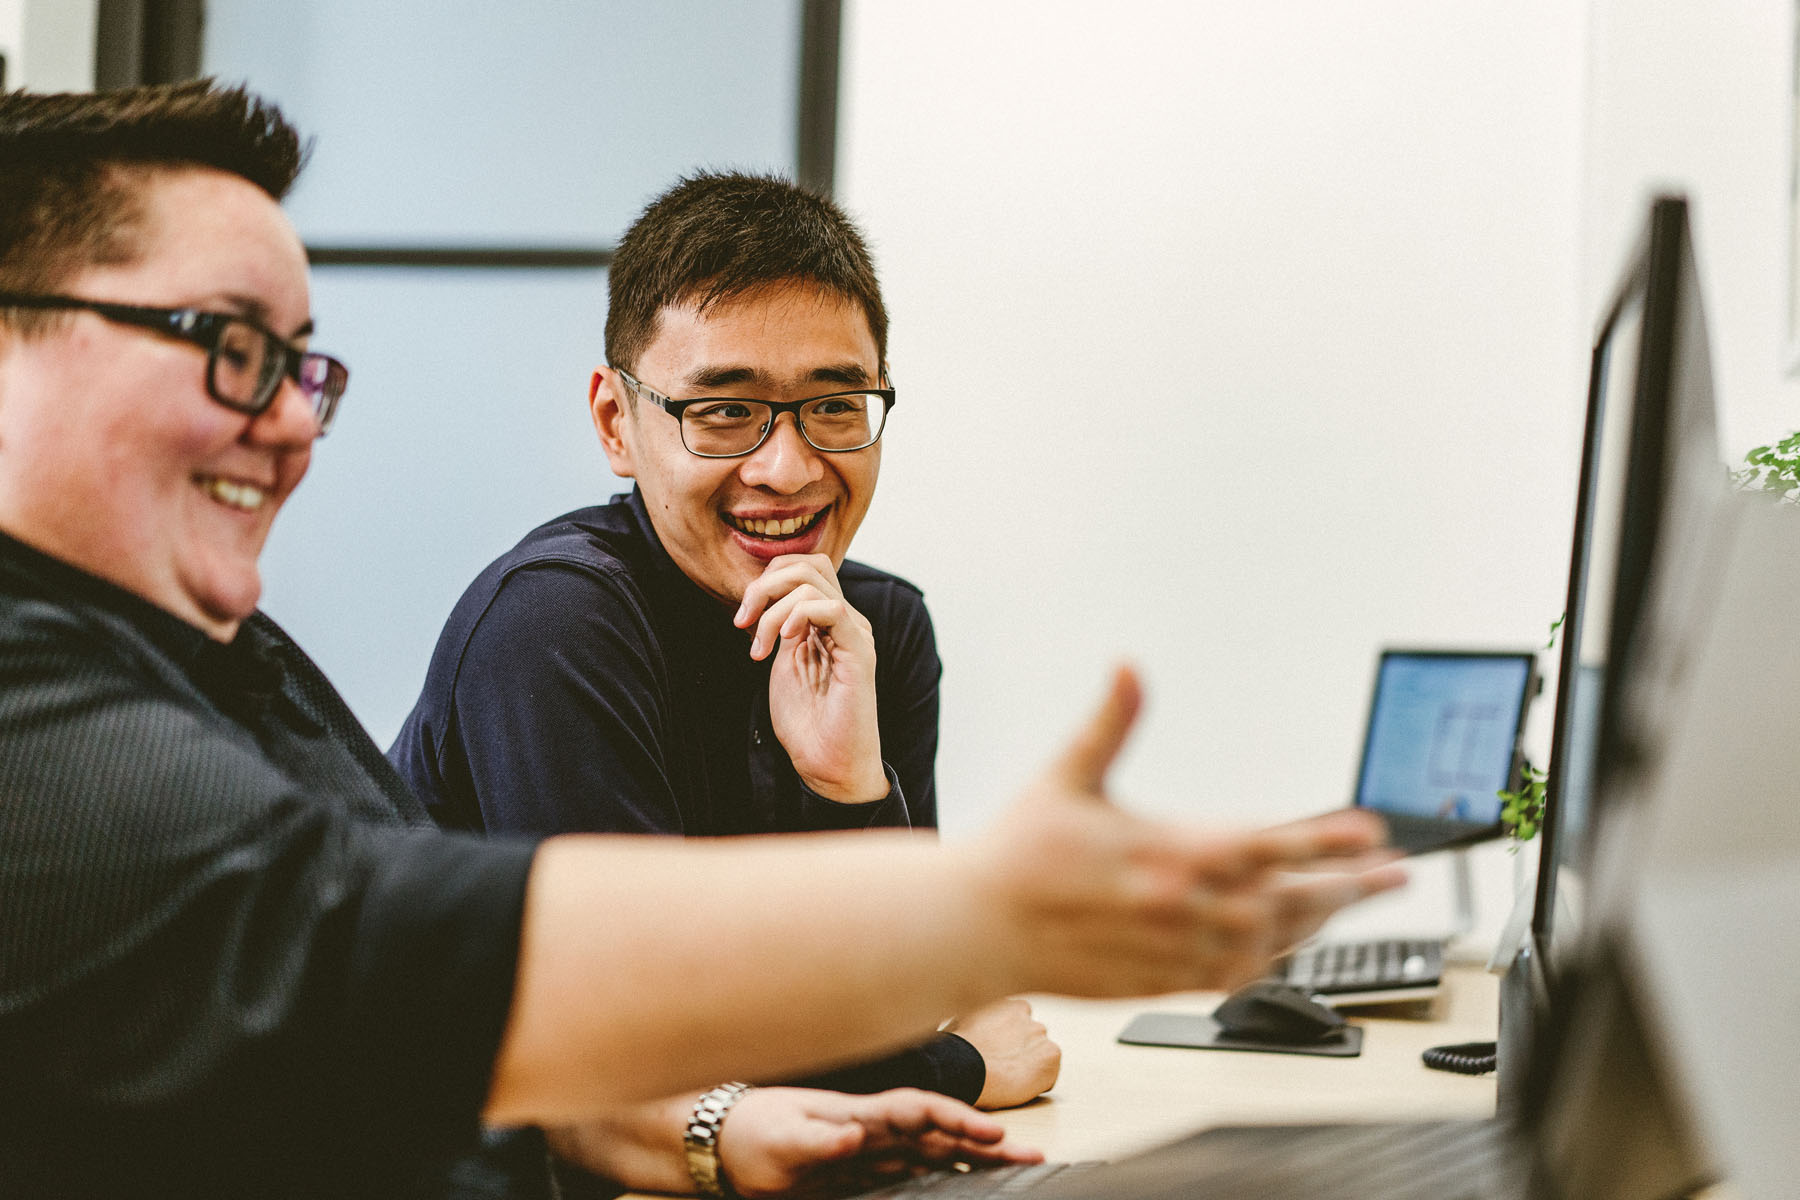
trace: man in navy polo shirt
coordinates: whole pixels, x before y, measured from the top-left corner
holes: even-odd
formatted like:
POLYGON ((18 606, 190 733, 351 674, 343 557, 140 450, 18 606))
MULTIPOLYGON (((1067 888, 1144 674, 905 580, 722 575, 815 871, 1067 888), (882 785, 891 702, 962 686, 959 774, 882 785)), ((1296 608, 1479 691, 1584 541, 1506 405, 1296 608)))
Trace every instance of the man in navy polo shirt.
MULTIPOLYGON (((590 413, 613 471, 638 486, 609 504, 568 513, 534 530, 472 583, 441 634, 421 696, 389 755, 442 825, 491 832, 637 832, 699 836, 893 827, 935 828, 939 658, 921 592, 907 581, 845 558, 876 489, 884 425, 895 397, 885 370, 887 315, 865 241, 837 206, 780 178, 705 173, 683 181, 650 205, 624 237, 611 268, 606 365, 590 380, 590 413)), ((1060 1054, 1020 1000, 979 1012, 907 1055, 835 1074, 822 1082, 855 1091, 914 1084, 993 1108, 1028 1101, 1055 1082, 1060 1054)))

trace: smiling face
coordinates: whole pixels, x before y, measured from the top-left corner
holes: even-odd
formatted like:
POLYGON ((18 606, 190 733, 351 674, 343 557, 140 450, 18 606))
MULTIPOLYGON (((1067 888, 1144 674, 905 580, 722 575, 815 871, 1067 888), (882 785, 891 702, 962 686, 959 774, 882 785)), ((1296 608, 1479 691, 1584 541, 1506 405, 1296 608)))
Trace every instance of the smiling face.
MULTIPOLYGON (((317 427, 310 407, 292 380, 284 380, 270 409, 253 418, 225 408, 207 395, 204 349, 84 312, 63 315, 53 329, 25 339, 0 326, 0 528, 31 545, 135 593, 225 641, 257 604, 261 587, 257 561, 275 514, 305 473, 317 427)), ((283 337, 299 338, 310 329, 306 255, 291 225, 268 194, 239 177, 203 167, 149 171, 137 185, 139 213, 133 262, 84 267, 59 285, 58 292, 86 299, 247 315, 283 337)))
MULTIPOLYGON (((750 455, 728 459, 701 458, 684 448, 678 420, 646 399, 631 404, 617 372, 603 367, 594 374, 590 392, 593 417, 614 473, 637 480, 654 528, 670 555, 691 580, 723 603, 735 606, 772 558, 786 554, 823 553, 840 567, 873 496, 880 466, 880 445, 845 453, 820 453, 801 438, 790 413, 779 417, 767 440, 750 455)), ((841 295, 803 282, 781 283, 714 306, 701 315, 691 306, 663 308, 654 336, 631 372, 646 385, 677 399, 718 396, 779 402, 878 384, 881 362, 863 310, 841 295)))

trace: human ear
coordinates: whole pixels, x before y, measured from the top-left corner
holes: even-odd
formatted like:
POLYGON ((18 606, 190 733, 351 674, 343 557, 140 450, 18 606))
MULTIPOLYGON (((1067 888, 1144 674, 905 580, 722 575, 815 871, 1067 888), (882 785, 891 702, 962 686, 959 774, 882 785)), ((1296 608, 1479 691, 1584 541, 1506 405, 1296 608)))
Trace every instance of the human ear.
POLYGON ((633 422, 634 416, 624 396, 624 386, 617 373, 608 367, 594 370, 590 380, 589 403, 591 419, 613 473, 620 478, 635 478, 635 462, 626 426, 633 422))

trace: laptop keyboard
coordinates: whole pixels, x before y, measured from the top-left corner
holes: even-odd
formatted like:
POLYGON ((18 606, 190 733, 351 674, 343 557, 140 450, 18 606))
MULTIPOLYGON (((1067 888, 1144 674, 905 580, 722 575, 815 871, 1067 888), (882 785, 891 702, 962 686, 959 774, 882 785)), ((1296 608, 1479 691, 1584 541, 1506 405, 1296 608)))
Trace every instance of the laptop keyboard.
POLYGON ((961 1169, 936 1171, 874 1191, 858 1194, 853 1200, 911 1200, 928 1197, 949 1200, 954 1197, 979 1198, 998 1198, 1025 1194, 1033 1191, 1055 1178, 1068 1179, 1101 1164, 1089 1162, 1062 1163, 1048 1162, 1040 1164, 976 1169, 961 1169))
POLYGON ((1028 1194, 1039 1200, 1517 1200, 1524 1195, 1525 1148, 1506 1137, 1495 1121, 1331 1126, 1231 1127, 1216 1129, 1114 1164, 1080 1163, 937 1172, 855 1198, 859 1200, 999 1200, 1028 1194))
POLYGON ((1324 995, 1436 987, 1443 973, 1444 943, 1436 939, 1382 939, 1366 941, 1322 943, 1301 947, 1277 966, 1276 977, 1297 987, 1324 995))

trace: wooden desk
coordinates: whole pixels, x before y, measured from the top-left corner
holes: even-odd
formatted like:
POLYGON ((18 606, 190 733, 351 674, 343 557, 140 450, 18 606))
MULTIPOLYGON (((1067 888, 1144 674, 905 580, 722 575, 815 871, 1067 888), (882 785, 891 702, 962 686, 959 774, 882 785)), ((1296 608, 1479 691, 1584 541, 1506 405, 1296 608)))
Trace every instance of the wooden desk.
MULTIPOLYGON (((1362 1056, 1350 1059, 1119 1045, 1115 1038, 1134 1015, 1142 1011, 1209 1012, 1221 997, 1200 993, 1142 1001, 1086 1001, 1057 997, 1032 997, 1034 1010, 1064 1051, 1062 1074, 1054 1092, 1026 1106, 997 1114, 1012 1135, 1059 1160, 1116 1159, 1209 1126, 1228 1124, 1481 1118, 1493 1115, 1496 1096, 1494 1075, 1471 1077, 1427 1069, 1419 1055, 1430 1046, 1492 1040, 1497 1026, 1498 980, 1475 967, 1451 968, 1441 995, 1422 1011, 1408 1008, 1358 1010, 1351 1019, 1366 1029, 1362 1056)), ((1697 1192, 1694 1200, 1738 1200, 1728 1184, 1697 1192)), ((620 1200, 660 1200, 656 1196, 629 1192, 620 1200)))
POLYGON ((1026 1106, 997 1113, 1011 1135, 1058 1160, 1116 1159, 1211 1125, 1484 1117, 1493 1115, 1496 1096, 1494 1076, 1470 1077, 1427 1069, 1419 1059, 1423 1050, 1436 1045, 1493 1040, 1497 1026, 1498 980, 1473 966, 1451 968, 1439 997, 1425 1005, 1358 1010, 1349 1015, 1366 1030, 1362 1054, 1354 1059, 1123 1045, 1115 1039, 1134 1015, 1143 1011, 1210 1012, 1221 996, 1199 992, 1150 1000, 1088 1001, 1046 996, 1030 998, 1034 1009, 1064 1053, 1060 1082, 1050 1094, 1026 1106))
POLYGON ((1051 1094, 1027 1106, 996 1114, 1014 1136, 1057 1160, 1115 1159, 1207 1126, 1225 1124, 1433 1119, 1492 1116, 1496 1097, 1494 1076, 1470 1077, 1425 1068, 1419 1057, 1431 1045, 1493 1040, 1497 1025, 1498 979, 1474 967, 1451 968, 1441 994, 1427 1006, 1356 1010, 1350 1018, 1365 1029, 1363 1053, 1354 1059, 1122 1045, 1116 1037, 1134 1015, 1143 1011, 1209 1012, 1221 997, 1212 993, 1129 1001, 1087 1001, 1056 997, 1032 997, 1033 1010, 1065 1053, 1060 1080, 1051 1094))

